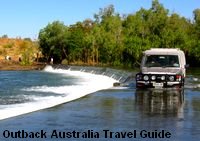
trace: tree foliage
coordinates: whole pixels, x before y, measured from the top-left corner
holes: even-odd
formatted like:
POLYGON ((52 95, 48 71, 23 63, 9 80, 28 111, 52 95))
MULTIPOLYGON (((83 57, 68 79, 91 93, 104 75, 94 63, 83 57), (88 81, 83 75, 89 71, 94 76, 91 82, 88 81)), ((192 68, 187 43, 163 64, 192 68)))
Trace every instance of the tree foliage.
POLYGON ((72 25, 68 26, 59 21, 57 21, 50 23, 44 28, 40 30, 39 37, 40 48, 48 61, 51 56, 58 63, 65 59, 69 63, 73 63, 80 62, 88 64, 96 64, 100 65, 103 64, 117 66, 134 66, 139 64, 144 50, 152 48, 179 48, 185 51, 187 58, 188 56, 189 62, 194 59, 200 62, 200 9, 195 9, 193 13, 194 15, 194 20, 189 20, 175 13, 170 13, 168 9, 165 9, 163 5, 157 0, 153 0, 150 8, 148 9, 141 8, 137 12, 122 16, 116 12, 113 5, 100 9, 98 13, 94 14, 94 20, 87 19, 82 22, 78 22, 72 25))
POLYGON ((66 49, 67 51, 68 41, 68 33, 67 26, 65 26, 62 22, 56 21, 52 23, 47 25, 44 29, 40 30, 39 37, 40 42, 40 46, 42 50, 43 55, 45 56, 48 61, 52 56, 56 62, 60 63, 64 58, 64 57, 68 57, 67 54, 65 56, 66 49))

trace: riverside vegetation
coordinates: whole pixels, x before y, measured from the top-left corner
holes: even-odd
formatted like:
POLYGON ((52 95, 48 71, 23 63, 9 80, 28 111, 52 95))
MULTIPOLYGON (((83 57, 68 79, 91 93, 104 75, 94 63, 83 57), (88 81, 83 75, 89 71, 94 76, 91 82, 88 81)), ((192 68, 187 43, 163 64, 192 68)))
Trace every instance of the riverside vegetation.
POLYGON ((79 63, 104 65, 115 66, 130 66, 128 67, 138 66, 142 56, 142 52, 147 49, 154 48, 179 48, 185 52, 188 63, 192 66, 198 66, 200 61, 200 9, 196 9, 193 11, 194 19, 188 19, 166 9, 164 7, 158 0, 152 0, 152 6, 148 9, 141 8, 139 11, 131 14, 123 15, 115 12, 113 4, 100 10, 98 14, 94 14, 94 20, 87 19, 82 22, 78 22, 73 25, 67 26, 62 22, 56 21, 50 23, 44 28, 39 31, 39 43, 43 54, 48 61, 52 56, 55 62, 59 63, 63 62, 68 64, 80 62, 79 63))

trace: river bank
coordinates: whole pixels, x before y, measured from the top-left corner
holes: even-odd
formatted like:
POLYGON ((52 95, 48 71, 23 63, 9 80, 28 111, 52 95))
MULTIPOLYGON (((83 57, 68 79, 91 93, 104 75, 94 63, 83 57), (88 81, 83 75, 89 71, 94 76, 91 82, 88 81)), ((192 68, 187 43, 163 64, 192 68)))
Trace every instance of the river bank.
POLYGON ((18 62, 12 61, 6 61, 6 60, 4 61, 0 60, 0 70, 11 71, 16 71, 31 70, 40 70, 42 69, 47 65, 43 63, 39 63, 35 62, 30 65, 23 65, 18 62))

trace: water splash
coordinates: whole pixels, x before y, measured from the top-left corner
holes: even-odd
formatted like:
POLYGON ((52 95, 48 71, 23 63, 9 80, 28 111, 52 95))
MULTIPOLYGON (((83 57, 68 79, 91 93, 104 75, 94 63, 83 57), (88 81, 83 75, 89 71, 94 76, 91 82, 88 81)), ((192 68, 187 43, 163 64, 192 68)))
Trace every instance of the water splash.
POLYGON ((75 70, 71 71, 73 69, 67 68, 69 69, 60 69, 62 68, 57 69, 50 66, 46 66, 48 67, 45 67, 44 72, 51 73, 61 74, 64 76, 70 76, 77 77, 79 81, 75 85, 53 86, 44 85, 42 86, 34 86, 26 88, 21 89, 21 91, 28 92, 33 92, 33 94, 31 95, 26 95, 26 99, 31 99, 31 101, 27 101, 24 103, 17 104, 0 105, 0 120, 32 112, 48 108, 74 100, 103 89, 107 89, 112 87, 114 82, 118 81, 114 79, 104 75, 87 73, 88 72, 83 72, 75 70), (42 93, 39 95, 34 95, 34 93, 42 93), (55 95, 49 95, 49 93, 53 93, 55 95))

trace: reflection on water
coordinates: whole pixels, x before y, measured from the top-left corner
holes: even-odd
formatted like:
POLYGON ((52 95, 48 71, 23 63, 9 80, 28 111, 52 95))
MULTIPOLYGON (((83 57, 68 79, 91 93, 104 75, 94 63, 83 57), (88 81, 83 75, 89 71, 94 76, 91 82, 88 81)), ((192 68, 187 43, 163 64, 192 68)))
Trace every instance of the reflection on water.
MULTIPOLYGON (((17 131, 20 129, 24 129, 30 131, 38 131, 43 129, 49 133, 51 133, 52 129, 58 129, 61 131, 80 131, 93 130, 101 133, 102 131, 107 129, 111 131, 127 132, 135 130, 139 133, 141 130, 154 131, 159 131, 163 130, 168 131, 172 134, 170 141, 193 141, 200 140, 200 135, 199 137, 200 129, 200 91, 192 91, 187 89, 183 90, 146 90, 124 89, 115 89, 111 90, 102 90, 72 102, 57 106, 50 109, 40 111, 5 121, 1 121, 0 133, 6 129, 17 131)), ((137 140, 145 141, 150 139, 142 139, 138 136, 137 140)), ((167 139, 160 139, 162 141, 167 141, 167 139)), ((125 140, 135 140, 126 138, 125 140)), ((108 139, 102 138, 103 141, 108 139)), ((76 139, 68 139, 72 141, 76 139)), ((116 141, 116 138, 111 139, 116 141)), ((158 139, 151 139, 153 140, 160 140, 158 139)))
POLYGON ((183 112, 184 94, 184 90, 180 89, 151 89, 145 90, 137 89, 136 92, 135 96, 136 106, 138 109, 138 111, 142 111, 151 116, 159 114, 159 115, 168 116, 174 116, 179 118, 183 118, 183 112))

